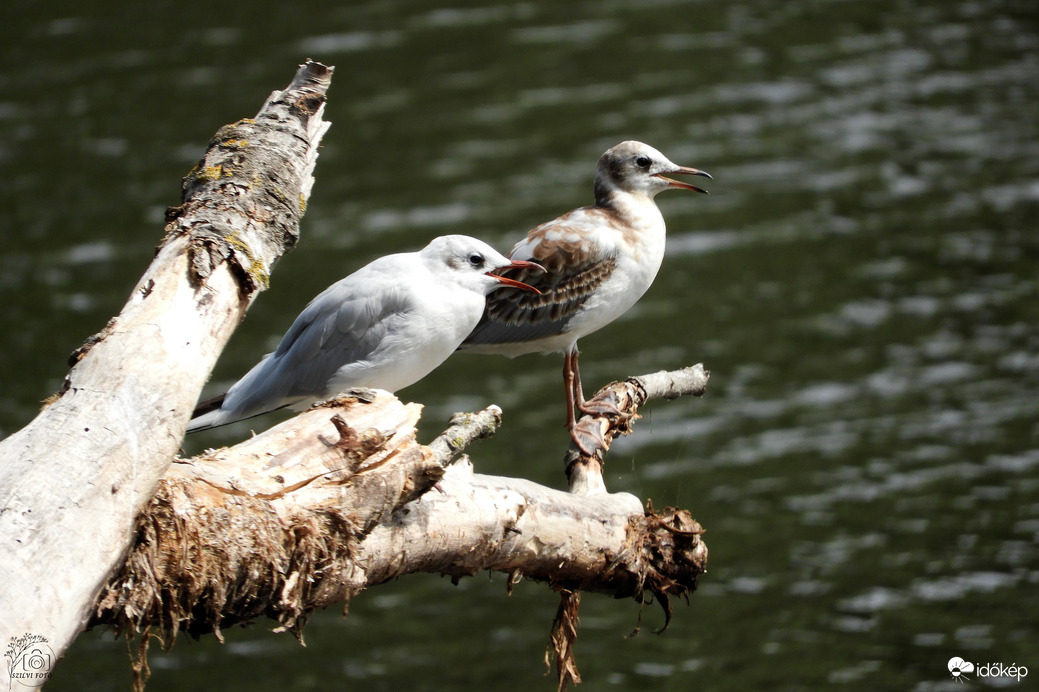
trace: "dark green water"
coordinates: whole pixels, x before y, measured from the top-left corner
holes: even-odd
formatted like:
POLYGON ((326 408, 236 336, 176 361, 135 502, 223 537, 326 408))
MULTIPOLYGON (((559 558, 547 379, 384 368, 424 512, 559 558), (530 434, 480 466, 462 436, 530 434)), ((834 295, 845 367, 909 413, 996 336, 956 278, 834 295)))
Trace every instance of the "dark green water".
MULTIPOLYGON (((656 404, 608 460, 609 488, 689 508, 708 530, 710 572, 664 636, 651 633, 663 620, 653 607, 643 613, 643 634, 626 640, 640 615, 635 604, 585 596, 577 654, 587 690, 961 689, 945 668, 950 657, 1035 668, 1019 688, 1031 688, 1039 671, 1039 11, 1031 0, 633 2, 488 4, 259 2, 177 7, 7 0, 0 8, 0 298, 7 326, 0 338, 0 435, 17 430, 60 383, 68 354, 120 308, 160 239, 164 208, 179 202, 179 184, 219 125, 254 114, 270 91, 285 85, 306 56, 337 66, 326 117, 330 120, 300 245, 281 264, 217 367, 213 389, 239 375, 272 346, 310 296, 377 255, 416 248, 440 233, 468 232, 505 249, 532 225, 590 201, 593 164, 607 146, 635 137, 715 176, 710 197, 672 192, 658 198, 669 226, 669 253, 653 289, 623 320, 581 343, 588 389, 616 378, 703 361, 713 374, 707 398, 656 404)), ((179 641, 170 654, 153 653, 150 690, 550 690, 540 662, 556 601, 545 587, 524 582, 507 598, 503 577, 483 575, 458 585, 428 574, 373 589, 353 602, 349 616, 321 612, 306 629, 307 648, 258 626, 227 631, 227 643, 179 641)), ((452 411, 500 403, 506 427, 474 450, 478 470, 563 486, 560 358, 460 356, 401 396, 427 405, 423 434, 432 437, 452 411)), ((124 646, 101 633, 83 634, 52 677, 51 690, 124 690, 130 680, 124 646)), ((190 449, 233 441, 241 427, 190 442, 190 449)), ((974 676, 975 689, 1009 682, 974 676)))

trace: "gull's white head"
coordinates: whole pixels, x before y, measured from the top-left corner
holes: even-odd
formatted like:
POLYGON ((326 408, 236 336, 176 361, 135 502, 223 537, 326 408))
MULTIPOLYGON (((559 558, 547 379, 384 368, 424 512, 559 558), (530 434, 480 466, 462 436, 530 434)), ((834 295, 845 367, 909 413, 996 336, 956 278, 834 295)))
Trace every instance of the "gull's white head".
POLYGON ((691 175, 712 178, 707 172, 675 164, 653 147, 637 141, 629 140, 608 149, 601 157, 598 163, 595 180, 595 197, 597 204, 607 204, 614 193, 620 192, 651 197, 666 189, 674 188, 691 190, 707 194, 706 190, 665 176, 665 174, 691 175))
POLYGON ((519 281, 499 275, 497 271, 513 268, 533 268, 544 271, 539 264, 520 260, 510 260, 484 242, 465 235, 447 235, 437 237, 418 253, 434 275, 453 282, 466 289, 485 294, 503 286, 510 286, 538 293, 537 289, 519 281))

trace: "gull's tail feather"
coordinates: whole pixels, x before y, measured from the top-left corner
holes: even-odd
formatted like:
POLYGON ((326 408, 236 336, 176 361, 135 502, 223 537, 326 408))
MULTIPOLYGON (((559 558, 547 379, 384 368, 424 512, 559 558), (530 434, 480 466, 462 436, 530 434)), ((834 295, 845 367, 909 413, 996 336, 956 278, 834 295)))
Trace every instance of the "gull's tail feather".
POLYGON ((244 420, 292 406, 296 406, 297 410, 301 410, 314 401, 314 398, 298 397, 292 399, 282 400, 273 405, 262 403, 255 405, 249 406, 247 401, 244 406, 241 397, 233 397, 233 401, 225 408, 228 394, 222 394, 216 397, 199 403, 196 407, 192 418, 187 427, 186 432, 191 433, 210 429, 244 420))
POLYGON ((185 432, 190 433, 208 429, 233 422, 238 419, 230 417, 227 412, 220 409, 226 397, 226 393, 198 403, 194 409, 193 416, 185 432))
POLYGON ((200 402, 195 407, 192 418, 195 419, 205 414, 220 408, 228 395, 224 393, 207 400, 200 402))

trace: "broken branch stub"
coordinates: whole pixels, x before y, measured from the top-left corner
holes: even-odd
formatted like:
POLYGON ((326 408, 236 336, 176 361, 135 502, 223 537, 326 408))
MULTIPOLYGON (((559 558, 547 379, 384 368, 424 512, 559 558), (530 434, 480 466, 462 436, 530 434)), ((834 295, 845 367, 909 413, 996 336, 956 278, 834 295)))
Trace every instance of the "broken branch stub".
POLYGON ((198 284, 204 283, 215 267, 227 261, 236 270, 244 295, 267 288, 272 264, 295 245, 299 236, 299 221, 304 212, 313 184, 313 171, 317 153, 316 142, 320 141, 330 124, 321 118, 333 68, 309 61, 302 66, 287 89, 273 92, 255 118, 246 118, 218 129, 203 157, 182 181, 183 203, 167 211, 166 240, 182 235, 191 237, 191 277, 198 284))
MULTIPOLYGON (((686 395, 703 396, 710 374, 701 363, 678 371, 663 371, 610 384, 603 388, 581 408, 587 413, 577 423, 575 435, 583 444, 572 441, 564 459, 571 494, 583 496, 601 496, 608 493, 603 476, 604 456, 616 436, 630 434, 640 406, 655 398, 673 399, 686 395), (589 455, 581 448, 593 450, 589 455)), ((665 623, 661 631, 667 628, 672 616, 671 596, 686 596, 696 588, 699 575, 706 570, 707 546, 700 538, 703 530, 688 511, 668 507, 659 516, 648 501, 645 515, 631 517, 629 527, 632 544, 640 554, 638 569, 632 570, 638 583, 632 596, 644 603, 646 591, 655 595, 665 613, 665 623)), ((580 594, 563 588, 560 592, 561 604, 552 631, 551 644, 556 662, 558 692, 562 692, 572 683, 579 683, 573 645, 580 594)))
POLYGON ((602 475, 605 454, 616 437, 631 434, 633 422, 639 418, 638 409, 648 401, 661 398, 670 400, 689 395, 700 397, 705 393, 710 374, 701 363, 676 371, 665 371, 629 378, 622 382, 614 382, 602 388, 583 407, 594 413, 583 415, 577 424, 578 434, 593 452, 590 456, 582 452, 576 443, 571 443, 564 459, 571 492, 578 494, 599 494, 607 492, 602 475))

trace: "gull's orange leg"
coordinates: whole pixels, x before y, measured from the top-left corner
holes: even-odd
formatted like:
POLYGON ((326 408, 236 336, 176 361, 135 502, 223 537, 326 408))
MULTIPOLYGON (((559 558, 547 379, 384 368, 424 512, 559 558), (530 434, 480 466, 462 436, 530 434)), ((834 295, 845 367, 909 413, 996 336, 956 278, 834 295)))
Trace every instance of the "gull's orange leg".
POLYGON ((576 422, 575 411, 574 388, 574 372, 572 366, 572 356, 570 351, 564 352, 564 359, 563 376, 566 395, 567 411, 567 418, 566 425, 571 432, 574 430, 576 422))

